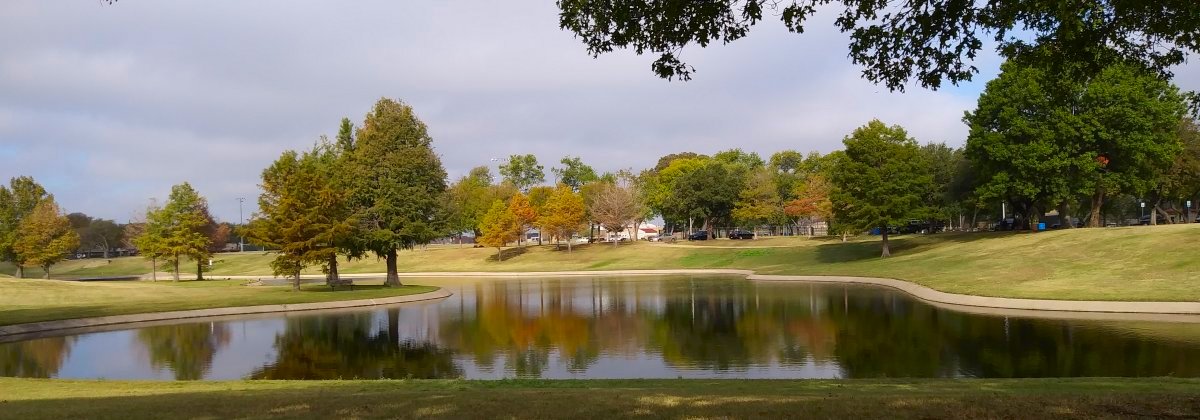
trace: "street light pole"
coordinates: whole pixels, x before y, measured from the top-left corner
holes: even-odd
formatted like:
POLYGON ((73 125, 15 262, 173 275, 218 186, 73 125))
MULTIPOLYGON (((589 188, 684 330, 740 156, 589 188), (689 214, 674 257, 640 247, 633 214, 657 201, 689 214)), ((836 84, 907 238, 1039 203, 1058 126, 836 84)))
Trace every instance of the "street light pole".
POLYGON ((244 197, 238 197, 237 200, 239 203, 239 222, 242 232, 239 232, 239 252, 244 252, 244 234, 245 228, 243 214, 243 207, 244 197))

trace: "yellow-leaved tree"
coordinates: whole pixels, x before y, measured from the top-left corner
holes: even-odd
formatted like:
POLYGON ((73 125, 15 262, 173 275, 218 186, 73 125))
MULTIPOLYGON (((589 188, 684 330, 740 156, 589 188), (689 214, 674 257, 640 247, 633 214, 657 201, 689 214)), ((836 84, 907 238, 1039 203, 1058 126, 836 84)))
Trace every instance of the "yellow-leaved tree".
POLYGON ((587 221, 586 207, 582 196, 576 193, 568 185, 560 185, 547 199, 538 218, 538 225, 542 232, 549 232, 560 241, 566 239, 568 247, 570 253, 572 245, 571 236, 579 231, 580 227, 587 221))
POLYGON ((496 200, 481 221, 482 236, 476 239, 480 244, 497 249, 497 260, 503 261, 502 247, 511 242, 516 241, 520 234, 520 227, 516 217, 505 204, 502 200, 496 200))
POLYGON ((65 259, 68 253, 78 248, 80 241, 78 234, 72 228, 68 219, 62 213, 52 197, 47 197, 38 203, 30 214, 21 221, 13 247, 21 262, 40 267, 44 270, 44 278, 49 278, 51 266, 56 263, 65 259))
POLYGON ((528 196, 520 192, 518 192, 510 198, 508 205, 508 210, 513 216, 518 227, 518 235, 517 239, 519 246, 525 236, 525 232, 529 229, 535 226, 538 218, 538 213, 529 200, 528 196))

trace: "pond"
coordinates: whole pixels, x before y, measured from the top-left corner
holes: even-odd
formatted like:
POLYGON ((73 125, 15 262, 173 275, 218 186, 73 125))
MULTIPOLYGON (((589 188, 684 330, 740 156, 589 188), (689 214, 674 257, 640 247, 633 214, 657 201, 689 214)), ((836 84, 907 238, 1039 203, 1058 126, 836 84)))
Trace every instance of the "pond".
POLYGON ((0 376, 130 379, 210 379, 461 378, 816 378, 959 377, 1200 376, 1200 324, 1135 321, 1093 321, 1023 318, 971 314, 935 307, 893 290, 879 287, 835 284, 755 282, 731 277, 629 277, 625 278, 407 279, 408 283, 441 285, 455 294, 440 301, 327 313, 297 313, 162 325, 0 344, 0 376))

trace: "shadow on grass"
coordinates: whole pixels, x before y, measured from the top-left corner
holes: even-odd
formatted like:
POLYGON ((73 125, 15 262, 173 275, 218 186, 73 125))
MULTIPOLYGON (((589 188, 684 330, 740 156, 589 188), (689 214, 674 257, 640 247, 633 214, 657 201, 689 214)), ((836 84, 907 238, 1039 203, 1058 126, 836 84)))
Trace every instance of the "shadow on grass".
POLYGON ((507 261, 514 257, 522 255, 528 252, 528 247, 514 247, 516 248, 505 249, 501 251, 499 255, 495 254, 489 255, 485 260, 490 262, 507 261))
POLYGON ((1004 393, 985 392, 939 393, 921 391, 866 393, 838 389, 790 393, 767 389, 740 389, 733 387, 692 389, 682 380, 678 387, 610 388, 602 382, 582 388, 538 387, 426 386, 389 383, 327 383, 322 386, 298 386, 292 389, 217 390, 173 393, 161 395, 64 398, 60 397, 32 400, 9 400, 3 403, 4 415, 13 418, 153 418, 168 413, 186 413, 190 417, 223 418, 393 418, 397 417, 478 418, 485 412, 516 418, 580 418, 675 417, 770 418, 794 417, 797 413, 830 418, 897 418, 1089 418, 1118 416, 1149 417, 1191 417, 1200 415, 1200 395, 1178 392, 1153 394, 1112 392, 1004 393))
MULTIPOLYGON (((889 246, 892 256, 911 255, 920 253, 945 243, 966 243, 985 240, 1002 238, 1020 234, 1009 232, 947 232, 934 234, 911 234, 889 235, 889 246)), ((816 246, 818 261, 825 263, 838 263, 853 262, 880 258, 882 251, 882 238, 877 235, 872 235, 870 240, 862 240, 843 243, 839 241, 816 246)))

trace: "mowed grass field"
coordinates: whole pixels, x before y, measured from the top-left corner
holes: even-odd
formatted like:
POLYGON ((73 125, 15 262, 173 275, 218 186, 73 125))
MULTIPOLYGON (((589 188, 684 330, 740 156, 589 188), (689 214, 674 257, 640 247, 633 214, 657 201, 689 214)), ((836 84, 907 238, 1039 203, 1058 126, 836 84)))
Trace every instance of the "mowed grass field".
POLYGON ((378 298, 428 292, 437 288, 429 286, 405 286, 397 288, 386 288, 379 285, 355 286, 353 290, 341 290, 334 292, 324 285, 305 285, 300 292, 292 292, 290 286, 243 286, 244 280, 160 282, 125 281, 121 282, 76 282, 52 280, 7 279, 0 279, 0 325, 73 318, 223 307, 297 303, 378 298))
POLYGON ((1004 418, 1194 418, 1200 415, 1200 381, 1183 379, 1040 379, 996 380, 724 380, 559 380, 456 381, 452 380, 157 382, 50 380, 0 378, 0 417, 19 419, 58 418, 121 419, 185 415, 192 418, 557 418, 588 419, 643 418, 959 418, 963 419, 1004 418))

